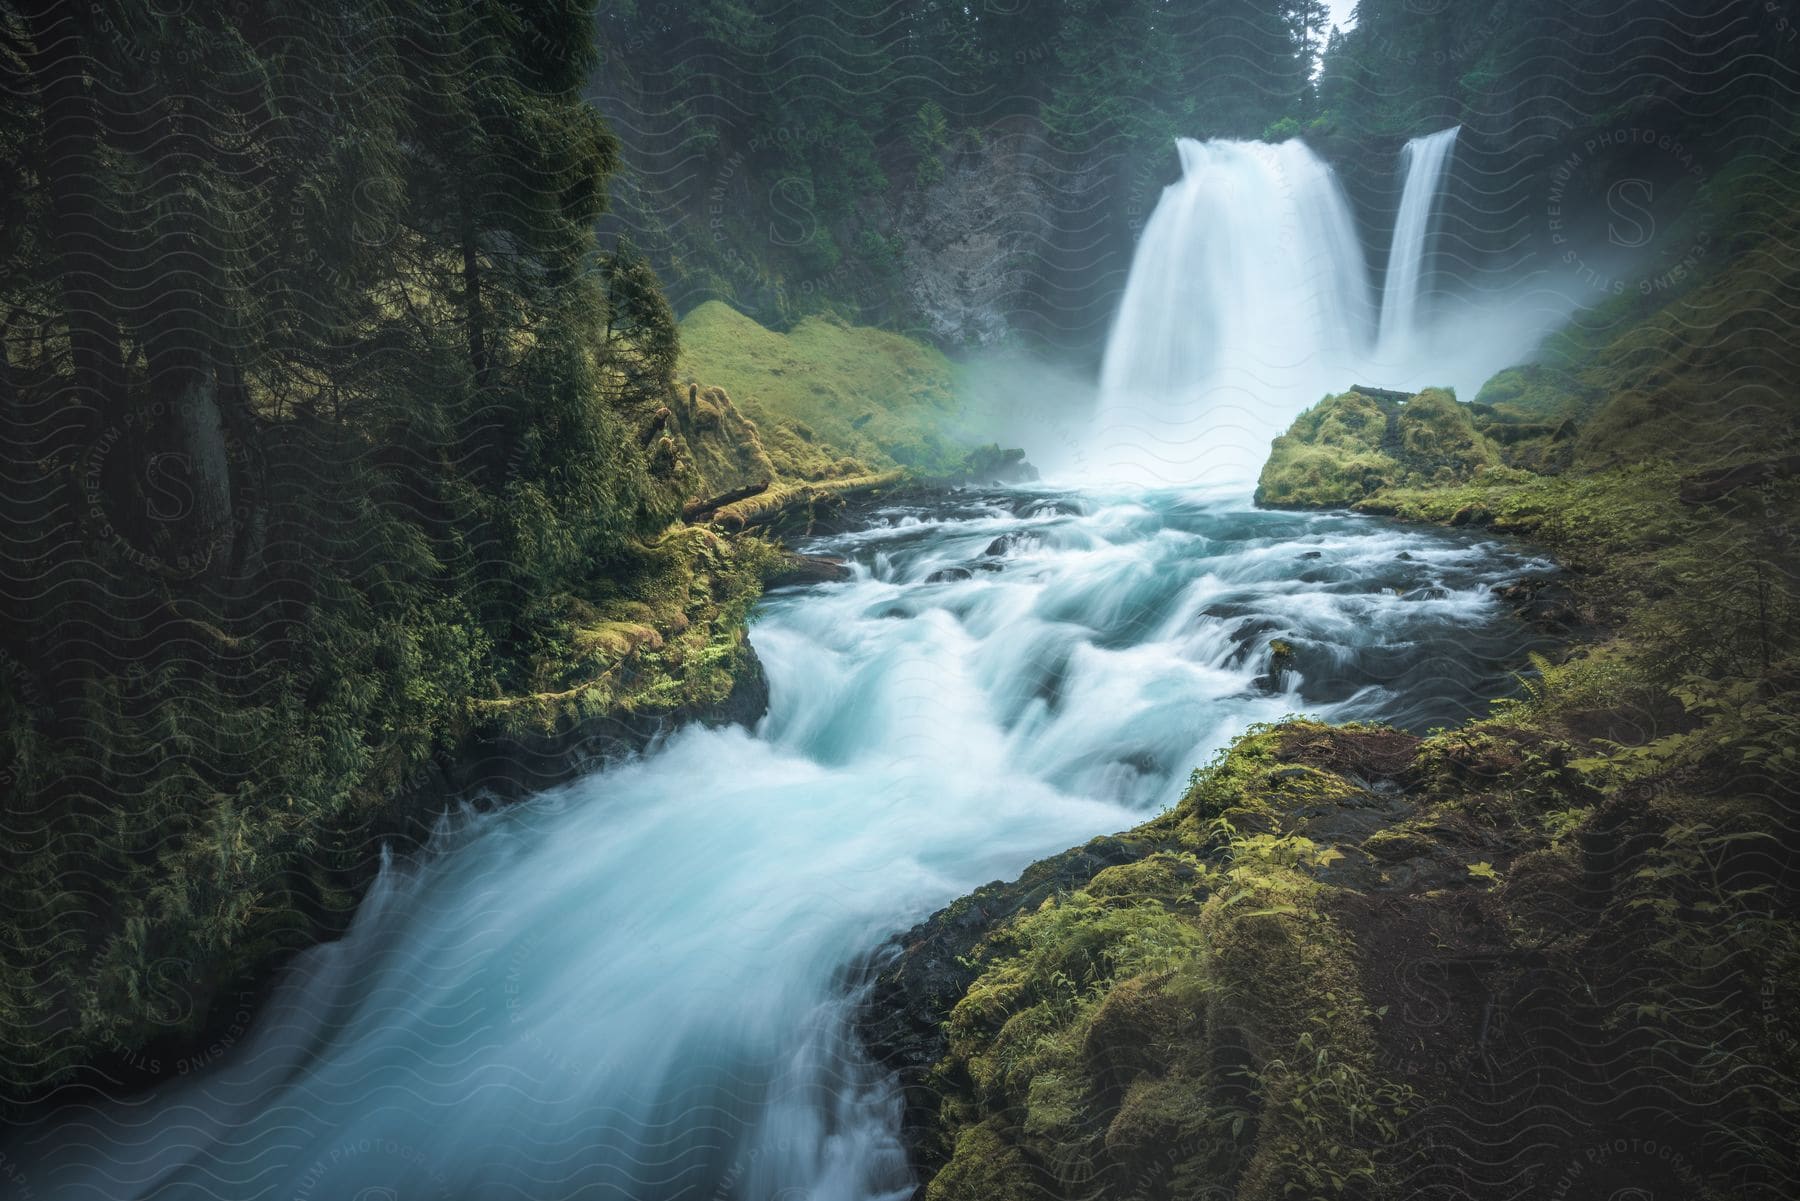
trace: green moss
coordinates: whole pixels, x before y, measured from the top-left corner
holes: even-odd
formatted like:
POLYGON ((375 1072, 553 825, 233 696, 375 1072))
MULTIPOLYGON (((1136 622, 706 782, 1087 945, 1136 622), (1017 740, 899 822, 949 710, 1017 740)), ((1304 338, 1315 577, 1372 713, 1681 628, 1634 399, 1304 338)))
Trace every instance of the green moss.
POLYGON ((1085 891, 1094 898, 1123 901, 1138 898, 1163 898, 1180 897, 1205 886, 1205 867, 1193 856, 1177 852, 1157 852, 1143 859, 1107 868, 1096 874, 1085 891))
POLYGON ((1001 1128, 989 1122, 966 1127, 958 1136, 953 1157, 931 1182, 925 1194, 928 1201, 1041 1201, 1043 1193, 1030 1164, 1013 1144, 1001 1135, 1001 1128))
POLYGON ((1400 406, 1398 416, 1399 456, 1407 476, 1452 481, 1467 479, 1485 467, 1501 461, 1493 442, 1477 430, 1470 407, 1458 403, 1452 393, 1443 389, 1426 389, 1400 406))
POLYGON ((904 468, 922 475, 953 475, 970 449, 941 433, 960 412, 957 368, 937 350, 896 333, 847 325, 828 317, 807 317, 786 334, 770 330, 715 300, 696 309, 681 322, 681 374, 723 387, 757 426, 777 473, 795 480, 829 478, 837 460, 846 454, 876 470, 904 468))
POLYGON ((741 413, 724 388, 689 383, 676 389, 670 408, 675 432, 681 436, 685 459, 672 468, 691 498, 706 498, 777 478, 777 470, 764 444, 759 427, 741 413))
POLYGON ((1404 484, 1460 482, 1502 461, 1497 446, 1476 426, 1473 413, 1444 389, 1427 389, 1403 402, 1354 391, 1327 397, 1298 417, 1289 431, 1275 439, 1256 488, 1256 503, 1271 507, 1347 507, 1382 489, 1404 484))
MULTIPOLYGON (((1122 1190, 1161 1195, 1206 1183, 1252 1197, 1349 1195, 1390 1178, 1388 1163, 1405 1092, 1374 1065, 1371 1011, 1361 998, 1352 947, 1332 913, 1336 891, 1316 877, 1337 853, 1301 834, 1303 813, 1363 791, 1341 770, 1363 762, 1383 740, 1410 738, 1369 726, 1342 731, 1302 722, 1258 728, 1237 741, 1197 776, 1174 821, 1147 826, 1194 849, 1162 849, 1096 874, 1088 885, 1003 925, 977 954, 985 969, 950 1015, 950 1057, 939 1071, 947 1089, 944 1117, 953 1127, 991 1115, 1024 1113, 1018 1127, 988 1121, 973 1148, 991 1163, 1004 1147, 1041 1168, 1049 1195, 1072 1195, 1095 1178, 1123 1182, 1122 1190)), ((952 1166, 965 1157, 963 1131, 952 1166)))
POLYGON ((1474 398, 1474 405, 1510 410, 1522 416, 1529 415, 1544 419, 1557 419, 1578 416, 1586 405, 1580 386, 1568 372, 1538 362, 1503 370, 1489 379, 1474 398))

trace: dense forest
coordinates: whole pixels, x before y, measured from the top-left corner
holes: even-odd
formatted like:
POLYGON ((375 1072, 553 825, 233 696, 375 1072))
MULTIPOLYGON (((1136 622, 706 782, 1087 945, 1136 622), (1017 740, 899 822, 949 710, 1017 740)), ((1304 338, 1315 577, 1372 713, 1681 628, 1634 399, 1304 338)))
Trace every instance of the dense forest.
MULTIPOLYGON (((0 0, 0 1113, 0 1186, 39 1195, 462 1196, 662 1196, 1442 1198, 1785 1196, 1796 1180, 1796 829, 1800 248, 1800 8, 1777 0, 1363 0, 1343 29, 1320 0, 411 0, 217 5, 0 0), (1238 493, 1205 479, 1036 481, 1025 451, 1092 468, 1113 435, 1098 374, 1142 236, 1180 172, 1175 139, 1261 141, 1313 156, 1379 294, 1417 141, 1455 128, 1455 162, 1418 235, 1423 299, 1552 315, 1477 392, 1357 380, 1290 406, 1238 493), (313 1007, 283 1059, 255 1040, 313 1007), (389 1151, 345 1156, 347 1131, 389 1151)), ((1233 418, 1202 411, 1168 442, 1229 442, 1233 418)), ((1177 293, 1195 321, 1240 299, 1177 293)))
POLYGON ((641 258, 594 235, 619 146, 580 94, 595 63, 585 6, 293 6, 247 11, 9 5, 3 18, 4 286, 5 622, 4 988, 6 1090, 17 1096, 108 1045, 126 1051, 204 1017, 207 989, 349 903, 342 890, 396 803, 472 725, 470 702, 555 687, 541 663, 564 660, 571 609, 598 604, 665 567, 637 541, 667 525, 685 497, 647 432, 672 390, 674 319, 641 258))
MULTIPOLYGON (((1649 128, 1718 166, 1783 127, 1793 21, 1778 5, 1635 3, 1622 25, 1617 2, 1359 0, 1349 32, 1335 32, 1317 0, 940 5, 710 2, 679 6, 608 5, 598 28, 605 64, 589 93, 628 138, 610 228, 628 232, 650 255, 679 309, 717 297, 769 324, 786 325, 807 312, 832 311, 915 330, 954 346, 1019 342, 1051 355, 1092 358, 1104 335, 1135 237, 1175 168, 1173 137, 1305 138, 1335 164, 1371 237, 1381 237, 1397 201, 1389 166, 1406 138, 1459 122, 1481 178, 1482 219, 1463 228, 1490 271, 1514 271, 1551 252, 1539 211, 1548 179, 1596 130, 1649 128)), ((1665 167, 1641 145, 1606 146, 1583 155, 1585 180, 1630 166, 1665 167)))

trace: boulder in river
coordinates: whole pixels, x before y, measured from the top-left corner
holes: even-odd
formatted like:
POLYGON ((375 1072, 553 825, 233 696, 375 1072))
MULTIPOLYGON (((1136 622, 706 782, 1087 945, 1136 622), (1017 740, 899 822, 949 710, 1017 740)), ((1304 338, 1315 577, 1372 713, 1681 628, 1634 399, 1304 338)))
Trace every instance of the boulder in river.
POLYGON ((844 559, 834 556, 805 555, 791 552, 783 552, 780 561, 766 581, 767 589, 846 581, 854 574, 844 559))
POLYGON ((1274 693, 1282 691, 1284 676, 1294 669, 1296 656, 1292 644, 1284 639, 1272 639, 1269 644, 1268 670, 1253 680, 1253 686, 1265 692, 1274 693))

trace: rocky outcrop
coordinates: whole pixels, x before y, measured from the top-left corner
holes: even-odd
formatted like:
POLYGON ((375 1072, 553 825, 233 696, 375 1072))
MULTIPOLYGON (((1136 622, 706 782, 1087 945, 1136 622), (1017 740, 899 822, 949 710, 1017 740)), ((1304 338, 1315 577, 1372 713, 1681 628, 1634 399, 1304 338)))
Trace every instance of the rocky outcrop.
MULTIPOLYGON (((862 1033, 871 1051, 903 1082, 908 1147, 932 1201, 975 1201, 993 1196, 1177 1196, 1190 1181, 1208 1179, 1223 1195, 1274 1196, 1333 1152, 1308 1145, 1298 1121, 1279 1111, 1286 1098, 1305 1095, 1308 1071, 1288 1056, 1296 1039, 1314 1038, 1317 1063, 1377 1097, 1398 1092, 1371 1052, 1369 1022, 1337 898, 1362 887, 1400 893, 1481 887, 1462 867, 1462 847, 1444 852, 1427 838, 1407 848, 1358 849, 1417 811, 1401 787, 1414 770, 1422 740, 1396 731, 1294 723, 1247 737, 1201 778, 1176 810, 1127 834, 1100 839, 1033 866, 1016 882, 988 884, 905 934, 878 965, 862 1033), (1337 1007, 1310 1015, 1305 993, 1338 989, 1337 1007)), ((1331 1168, 1372 1175, 1380 1169, 1366 1147, 1378 1128, 1331 1168)), ((1345 1117, 1318 1113, 1326 1137, 1345 1117)))
MULTIPOLYGON (((1175 811, 1144 826, 1035 864, 1014 884, 990 884, 906 933, 877 964, 862 1036, 905 1087, 905 1137, 927 1201, 988 1201, 995 1197, 1399 1197, 1442 1175, 1462 1198, 1517 1200, 1521 1181, 1555 1179, 1575 1166, 1615 1190, 1646 1186, 1676 1162, 1695 1197, 1732 1178, 1734 1159, 1706 1143, 1708 1123, 1770 1131, 1782 1105, 1729 1087, 1727 1069, 1770 1081, 1784 1051, 1758 1034, 1767 1019, 1739 1010, 1735 985, 1678 958, 1696 952, 1719 922, 1710 909, 1678 908, 1706 895, 1709 866, 1676 867, 1669 846, 1754 835, 1778 799, 1742 797, 1714 811, 1721 825, 1705 835, 1670 823, 1643 789, 1606 793, 1568 732, 1519 711, 1425 739, 1393 729, 1293 721, 1251 731, 1200 774, 1175 811), (1647 1141, 1649 1157, 1590 1155, 1624 1135, 1647 1141), (1695 1012, 1723 1042, 1672 1039, 1695 1012), (1646 922, 1644 903, 1677 906, 1646 922)), ((1779 888, 1774 862, 1744 853, 1726 869, 1739 887, 1779 888)), ((1757 1170, 1780 1172, 1786 1150, 1760 1151, 1757 1170)))
POLYGON ((977 448, 969 453, 961 470, 945 482, 952 484, 1010 484, 1034 482, 1039 479, 1039 472, 1026 458, 1025 450, 1017 448, 1003 448, 993 443, 977 448))
POLYGON ((1298 417, 1288 432, 1276 438, 1258 480, 1256 503, 1271 508, 1347 507, 1384 488, 1408 484, 1447 484, 1468 480, 1481 470, 1502 464, 1500 449, 1477 424, 1475 412, 1444 389, 1427 389, 1411 397, 1376 389, 1354 388, 1344 393, 1327 397, 1298 417))
POLYGON ((1083 887, 1102 869, 1140 860, 1161 844, 1155 836, 1133 835, 1094 838, 1089 843, 1032 865, 1017 880, 989 883, 910 929, 875 956, 865 968, 873 978, 859 1028, 867 1048, 880 1064, 898 1073, 905 1097, 904 1137, 914 1164, 929 1175, 949 1157, 937 1116, 941 1093, 932 1074, 949 1049, 946 1018, 981 973, 973 955, 997 928, 1021 913, 1033 910, 1050 898, 1083 887))
POLYGON ((1105 314, 1081 312, 1090 302, 1097 262, 1123 267, 1131 244, 1105 217, 1118 209, 1117 160, 1101 168, 1099 155, 1075 159, 1054 147, 1040 122, 1021 117, 998 121, 978 139, 969 138, 945 156, 942 178, 901 195, 893 223, 907 300, 924 321, 928 335, 941 345, 973 349, 999 346, 1043 321, 1040 311, 1048 301, 1058 309, 1051 320, 1081 316, 1080 338, 1093 338, 1104 329, 1105 314), (1060 262, 1078 240, 1080 283, 1067 285, 1060 262))

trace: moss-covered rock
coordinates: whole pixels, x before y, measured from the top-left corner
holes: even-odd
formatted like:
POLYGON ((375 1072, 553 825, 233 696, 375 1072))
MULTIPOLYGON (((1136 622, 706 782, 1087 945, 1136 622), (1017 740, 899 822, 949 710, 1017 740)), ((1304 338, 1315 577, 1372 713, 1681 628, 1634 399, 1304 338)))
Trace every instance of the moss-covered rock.
POLYGON ((926 1201, 1040 1201, 1044 1195, 1030 1164, 1015 1145, 1004 1136, 1000 1127, 985 1123, 970 1126, 959 1133, 953 1162, 934 1177, 925 1192, 926 1201))
POLYGON ((1395 405, 1354 391, 1323 399, 1298 417, 1288 432, 1275 438, 1270 457, 1260 474, 1255 496, 1257 503, 1271 507, 1345 506, 1394 481, 1399 465, 1385 448, 1395 405))
POLYGON ((670 405, 675 432, 681 437, 686 469, 676 468, 690 496, 698 498, 714 496, 776 479, 777 471, 763 443, 760 428, 740 411, 724 388, 687 381, 677 389, 670 405))
POLYGON ((1181 1196, 1205 1183, 1246 1196, 1329 1195, 1333 1178, 1362 1189, 1388 1179, 1388 1154, 1406 1094, 1374 1061, 1374 1013, 1362 1002, 1352 946, 1334 913, 1337 889, 1322 878, 1342 853, 1306 833, 1332 807, 1367 795, 1369 777, 1404 770, 1418 739, 1373 727, 1340 732, 1308 722, 1254 730, 1199 774, 1175 812, 1133 833, 1138 857, 1094 871, 1085 884, 992 923, 970 957, 977 971, 948 1016, 948 1053, 930 1076, 942 1099, 935 1120, 947 1133, 948 1162, 934 1179, 970 1180, 992 1162, 1032 1163, 1046 1195, 1181 1196))
POLYGON ((1474 411, 1443 389, 1427 389, 1403 401, 1355 389, 1325 398, 1297 418, 1290 430, 1273 441, 1270 456, 1259 477, 1255 501, 1267 507, 1347 507, 1382 489, 1404 484, 1457 482, 1503 461, 1497 445, 1477 426, 1474 411))

